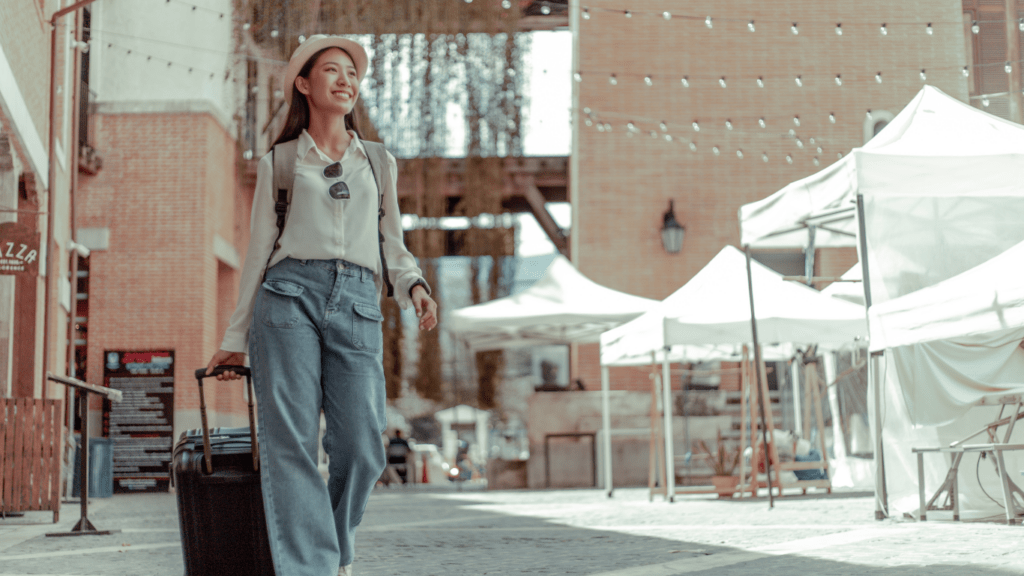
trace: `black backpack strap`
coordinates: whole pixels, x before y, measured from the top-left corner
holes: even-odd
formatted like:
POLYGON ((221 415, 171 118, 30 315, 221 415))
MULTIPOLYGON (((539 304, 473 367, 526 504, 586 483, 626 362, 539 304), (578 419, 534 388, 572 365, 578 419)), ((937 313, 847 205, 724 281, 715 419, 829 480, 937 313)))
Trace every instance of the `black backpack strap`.
POLYGON ((382 144, 374 142, 363 141, 364 148, 367 152, 371 171, 378 189, 378 227, 379 249, 382 271, 382 277, 387 289, 387 297, 394 297, 394 288, 390 280, 388 267, 384 250, 384 243, 385 239, 382 232, 382 220, 385 214, 383 207, 383 198, 384 190, 382 176, 387 169, 387 159, 386 150, 382 144))
POLYGON ((280 247, 279 243, 284 231, 290 200, 290 195, 293 185, 297 151, 297 139, 274 146, 271 151, 273 171, 273 183, 275 191, 275 212, 277 217, 276 222, 278 233, 271 251, 268 257, 263 274, 263 281, 265 281, 266 273, 274 254, 280 247))

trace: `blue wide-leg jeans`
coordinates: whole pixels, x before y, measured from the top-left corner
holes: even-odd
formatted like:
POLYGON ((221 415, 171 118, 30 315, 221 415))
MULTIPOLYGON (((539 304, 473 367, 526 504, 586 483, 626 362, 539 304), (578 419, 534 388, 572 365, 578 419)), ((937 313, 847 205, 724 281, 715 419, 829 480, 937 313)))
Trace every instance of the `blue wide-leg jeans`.
POLYGON ((386 398, 382 359, 382 321, 373 274, 369 269, 341 260, 299 260, 287 258, 271 268, 257 294, 250 332, 250 359, 258 405, 258 433, 262 486, 271 550, 277 576, 336 576, 339 567, 353 563, 355 530, 359 524, 372 489, 387 464, 381 435, 386 428, 386 398), (321 409, 325 416, 327 430, 322 444, 329 458, 329 480, 325 486, 317 467, 318 446, 321 409))

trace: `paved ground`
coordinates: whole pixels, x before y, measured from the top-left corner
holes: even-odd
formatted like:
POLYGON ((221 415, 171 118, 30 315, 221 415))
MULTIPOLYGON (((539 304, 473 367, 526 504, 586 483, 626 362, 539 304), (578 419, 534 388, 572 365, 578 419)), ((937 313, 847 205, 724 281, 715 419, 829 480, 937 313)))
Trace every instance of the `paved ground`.
MULTIPOLYGON (((1024 573, 1024 528, 988 523, 874 521, 872 498, 861 494, 836 494, 828 497, 780 499, 770 511, 766 500, 720 501, 703 496, 685 497, 670 505, 657 498, 651 503, 644 489, 617 490, 612 500, 595 490, 426 492, 397 489, 375 491, 361 529, 355 569, 358 576, 463 576, 537 574, 573 574, 591 576, 670 576, 678 574, 755 575, 810 574, 891 576, 913 574, 998 576, 1024 573)), ((139 494, 92 500, 90 517, 99 529, 121 529, 116 535, 50 539, 44 533, 69 529, 78 518, 78 505, 65 505, 58 526, 48 522, 52 515, 32 512, 21 518, 0 519, 0 575, 76 576, 81 575, 179 576, 183 573, 174 496, 139 494)))

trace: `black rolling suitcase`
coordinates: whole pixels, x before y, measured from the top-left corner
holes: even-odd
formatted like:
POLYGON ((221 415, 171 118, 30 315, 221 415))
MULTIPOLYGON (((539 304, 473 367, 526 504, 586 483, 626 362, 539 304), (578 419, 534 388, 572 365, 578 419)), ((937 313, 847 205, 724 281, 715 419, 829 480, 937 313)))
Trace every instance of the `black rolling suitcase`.
POLYGON ((186 576, 273 576, 274 572, 269 545, 260 480, 258 452, 253 407, 253 392, 249 368, 234 366, 219 366, 211 376, 230 369, 246 377, 249 405, 249 428, 208 428, 203 386, 206 368, 195 371, 199 386, 202 428, 185 431, 175 446, 171 464, 171 479, 176 492, 182 546, 186 576))

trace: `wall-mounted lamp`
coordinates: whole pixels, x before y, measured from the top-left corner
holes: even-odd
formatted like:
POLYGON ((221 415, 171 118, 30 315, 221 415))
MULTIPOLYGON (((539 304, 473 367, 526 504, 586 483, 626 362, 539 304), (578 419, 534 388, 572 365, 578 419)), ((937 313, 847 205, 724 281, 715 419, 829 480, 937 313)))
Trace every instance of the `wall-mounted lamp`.
POLYGON ((668 253, 673 254, 680 252, 684 240, 685 229, 677 220, 674 213, 674 202, 670 200, 668 209, 664 215, 664 223, 661 232, 663 247, 668 253))

